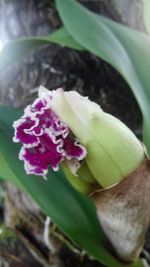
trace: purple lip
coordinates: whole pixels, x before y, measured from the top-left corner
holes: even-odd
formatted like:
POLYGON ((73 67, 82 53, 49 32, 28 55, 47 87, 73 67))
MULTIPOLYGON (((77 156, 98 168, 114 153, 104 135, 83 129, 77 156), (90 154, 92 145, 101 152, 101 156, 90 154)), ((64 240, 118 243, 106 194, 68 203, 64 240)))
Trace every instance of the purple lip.
POLYGON ((41 98, 37 98, 34 102, 25 109, 24 114, 20 119, 14 122, 13 126, 15 130, 13 141, 22 143, 22 147, 19 154, 19 159, 24 161, 25 170, 27 174, 32 174, 44 176, 48 173, 48 168, 50 165, 55 172, 59 169, 59 163, 64 160, 70 160, 75 159, 80 162, 86 155, 86 150, 78 141, 72 134, 66 124, 61 121, 54 113, 50 108, 51 104, 52 94, 48 94, 41 98))

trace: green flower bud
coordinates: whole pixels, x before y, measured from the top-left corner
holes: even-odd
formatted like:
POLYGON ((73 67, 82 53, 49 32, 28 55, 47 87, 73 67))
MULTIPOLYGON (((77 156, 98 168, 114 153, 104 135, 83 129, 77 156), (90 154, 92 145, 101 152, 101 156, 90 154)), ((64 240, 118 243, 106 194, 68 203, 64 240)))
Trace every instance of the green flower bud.
POLYGON ((77 171, 76 175, 75 175, 71 172, 69 167, 67 163, 68 162, 64 162, 66 161, 62 162, 61 166, 65 175, 68 180, 76 190, 80 191, 79 192, 84 194, 87 195, 92 192, 100 188, 98 183, 95 180, 95 179, 91 173, 85 161, 82 162, 81 166, 77 171))
POLYGON ((65 92, 61 89, 54 91, 51 108, 60 119, 65 123, 66 123, 73 133, 79 140, 82 145, 84 145, 87 150, 87 155, 85 159, 90 170, 96 181, 103 187, 107 187, 117 183, 134 170, 140 165, 144 158, 144 150, 143 146, 130 129, 119 120, 111 115, 104 112, 99 106, 99 105, 91 101, 86 97, 84 97, 75 91, 65 92))

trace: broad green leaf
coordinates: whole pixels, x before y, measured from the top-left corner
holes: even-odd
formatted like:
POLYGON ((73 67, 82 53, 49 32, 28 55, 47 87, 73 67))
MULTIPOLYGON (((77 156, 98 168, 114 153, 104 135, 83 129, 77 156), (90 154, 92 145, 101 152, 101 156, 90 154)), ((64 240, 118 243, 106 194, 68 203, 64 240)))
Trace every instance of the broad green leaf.
POLYGON ((14 174, 10 168, 8 164, 2 154, 1 152, 0 155, 0 178, 6 181, 8 181, 14 184, 22 190, 24 190, 24 189, 20 183, 20 182, 14 174))
POLYGON ((143 9, 144 15, 143 16, 145 24, 146 29, 149 34, 150 34, 150 1, 148 0, 142 0, 143 4, 143 9))
POLYGON ((20 111, 17 116, 16 109, 0 107, 0 150, 5 160, 11 169, 11 170, 17 179, 31 196, 39 205, 45 213, 53 219, 56 223, 71 239, 75 241, 85 250, 91 255, 103 263, 107 266, 116 267, 121 267, 123 264, 116 260, 106 249, 104 245, 105 239, 103 232, 102 232, 96 217, 96 213, 93 204, 90 200, 73 189, 67 180, 66 180, 61 171, 56 173, 50 170, 49 171, 48 180, 46 181, 40 177, 32 175, 26 175, 23 167, 23 163, 18 159, 18 155, 20 146, 12 142, 13 131, 12 126, 13 121, 20 117, 20 111))
MULTIPOLYGON (((3 155, 0 150, 0 177, 1 179, 12 183, 22 190, 25 191, 24 187, 22 185, 19 180, 15 175, 9 166, 3 155)), ((13 112, 13 116, 15 117, 21 115, 21 112, 17 111, 19 110, 13 109, 12 108, 13 112)))
POLYGON ((100 57, 115 68, 123 76, 130 86, 139 104, 143 114, 144 120, 144 141, 150 154, 150 120, 149 116, 150 112, 150 73, 149 75, 150 67, 150 39, 148 36, 107 19, 88 10, 74 0, 56 0, 57 8, 61 18, 69 34, 82 46, 96 55, 100 57))
POLYGON ((3 49, 0 53, 0 72, 4 71, 5 69, 18 60, 31 50, 45 44, 52 42, 71 48, 76 49, 81 51, 82 47, 72 39, 65 29, 66 28, 60 28, 51 34, 46 36, 40 37, 31 37, 23 39, 12 41, 6 44, 3 49))

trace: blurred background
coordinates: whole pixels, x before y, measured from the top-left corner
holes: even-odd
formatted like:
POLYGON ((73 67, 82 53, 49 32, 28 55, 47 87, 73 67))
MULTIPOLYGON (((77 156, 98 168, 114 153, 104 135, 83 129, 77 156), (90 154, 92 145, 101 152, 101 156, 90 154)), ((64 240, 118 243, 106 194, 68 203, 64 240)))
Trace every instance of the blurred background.
MULTIPOLYGON (((142 116, 135 99, 131 91, 126 83, 120 75, 110 66, 95 56, 87 52, 79 52, 54 44, 49 44, 36 49, 27 54, 24 58, 16 62, 6 70, 0 74, 0 103, 6 105, 23 108, 35 99, 39 85, 43 85, 49 89, 55 89, 62 86, 65 90, 76 90, 82 94, 87 95, 93 100, 100 104, 105 111, 114 115, 126 123, 135 133, 139 137, 141 137, 142 121, 142 116)), ((11 266, 15 267, 36 266, 56 266, 74 267, 81 266, 102 266, 100 263, 92 261, 80 251, 75 249, 68 239, 58 230, 56 225, 52 222, 47 224, 47 219, 37 206, 25 193, 21 193, 17 188, 7 183, 3 183, 0 192, 0 266, 11 266), (44 236, 45 231, 51 231, 51 238, 47 232, 44 236), (53 248, 56 253, 50 253, 53 248), (46 239, 51 240, 49 245, 46 239)), ((50 0, 0 0, 0 50, 2 50, 4 45, 9 41, 24 37, 45 35, 50 33, 61 26, 61 22, 56 9, 54 1, 50 0)), ((107 0, 91 1, 85 0, 80 2, 88 8, 97 13, 128 26, 143 32, 148 33, 143 19, 143 2, 139 0, 107 0)), ((148 233, 145 246, 146 252, 150 251, 150 238, 148 233)))

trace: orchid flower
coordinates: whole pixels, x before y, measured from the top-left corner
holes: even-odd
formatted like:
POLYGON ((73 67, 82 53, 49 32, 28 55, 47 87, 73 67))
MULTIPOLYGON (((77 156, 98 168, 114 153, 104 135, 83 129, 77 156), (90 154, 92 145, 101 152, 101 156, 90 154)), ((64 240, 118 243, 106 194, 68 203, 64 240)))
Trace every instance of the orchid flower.
POLYGON ((20 119, 14 122, 13 126, 15 130, 15 135, 12 141, 22 143, 22 147, 19 154, 19 159, 24 161, 24 166, 27 174, 31 174, 40 175, 45 177, 48 171, 48 167, 51 166, 54 171, 58 171, 60 162, 64 161, 70 162, 74 159, 74 164, 76 164, 78 169, 78 164, 87 154, 86 150, 72 134, 70 130, 66 124, 61 121, 57 115, 53 112, 51 108, 51 104, 54 93, 48 92, 44 96, 37 99, 30 105, 25 109, 24 114, 20 119))
POLYGON ((104 112, 99 105, 82 96, 78 93, 74 91, 66 92, 61 88, 51 92, 42 86, 39 89, 39 96, 35 101, 24 110, 24 114, 19 120, 14 122, 13 126, 15 130, 13 141, 22 143, 22 147, 19 154, 19 159, 24 161, 24 167, 27 174, 33 174, 46 177, 49 166, 57 172, 60 165, 67 178, 74 187, 79 191, 90 196, 95 204, 99 221, 110 242, 119 258, 127 261, 131 261, 137 258, 143 246, 144 234, 149 225, 150 211, 145 210, 146 201, 149 196, 149 189, 150 185, 149 176, 149 161, 145 153, 145 149, 143 145, 126 125, 113 116, 104 112))

